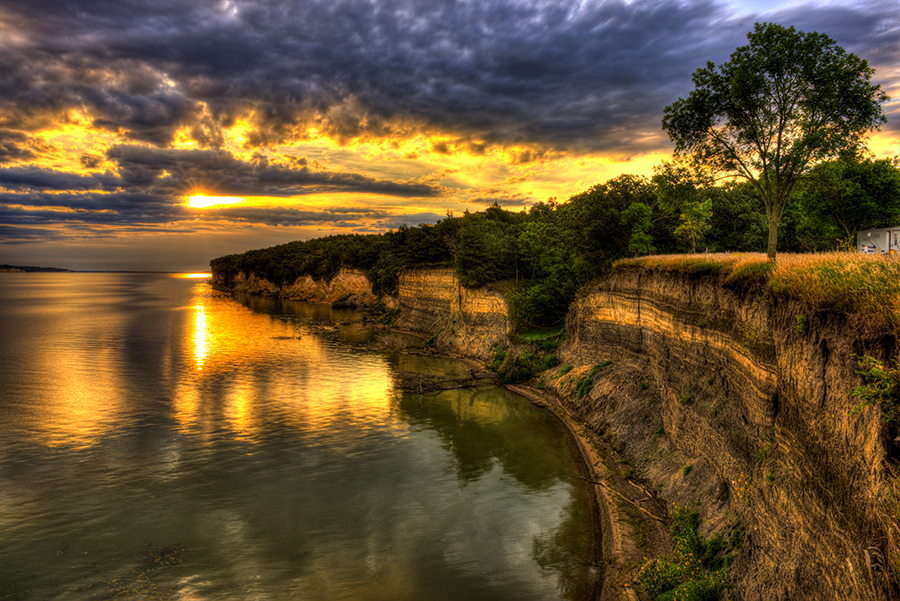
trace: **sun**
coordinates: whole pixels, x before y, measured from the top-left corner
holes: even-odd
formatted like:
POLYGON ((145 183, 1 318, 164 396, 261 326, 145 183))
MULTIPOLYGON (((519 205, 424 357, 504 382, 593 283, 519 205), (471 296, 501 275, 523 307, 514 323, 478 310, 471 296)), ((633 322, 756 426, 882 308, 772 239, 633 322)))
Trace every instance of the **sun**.
POLYGON ((193 208, 206 208, 217 205, 228 205, 238 203, 243 201, 246 199, 239 197, 227 197, 217 196, 193 195, 188 198, 187 205, 193 208))

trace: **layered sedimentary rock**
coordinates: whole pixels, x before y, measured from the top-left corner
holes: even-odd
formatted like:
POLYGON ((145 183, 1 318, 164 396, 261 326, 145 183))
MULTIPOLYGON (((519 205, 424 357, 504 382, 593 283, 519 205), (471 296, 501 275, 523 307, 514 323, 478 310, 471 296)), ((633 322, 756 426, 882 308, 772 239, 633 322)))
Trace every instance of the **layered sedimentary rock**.
POLYGON ((400 326, 408 328, 436 333, 435 342, 439 347, 475 358, 486 359, 492 355, 492 348, 506 342, 509 328, 506 299, 501 292, 485 287, 470 289, 460 285, 452 267, 442 268, 406 268, 400 276, 399 303, 401 310, 400 326))
POLYGON ((666 500, 700 508, 709 529, 740 521, 748 532, 732 571, 738 598, 749 600, 827 599, 870 599, 885 595, 879 574, 881 533, 873 512, 884 478, 885 447, 879 410, 868 408, 851 416, 859 401, 848 394, 860 382, 855 354, 890 355, 897 338, 891 333, 865 337, 840 314, 809 314, 797 303, 748 290, 729 290, 716 280, 685 274, 660 273, 635 267, 622 269, 578 298, 568 318, 568 339, 562 350, 563 361, 576 367, 550 383, 581 420, 603 435, 666 500), (593 391, 581 398, 575 391, 590 365, 613 361, 596 376, 593 391))
MULTIPOLYGON (((374 306, 378 300, 365 273, 358 270, 344 268, 340 270, 331 280, 317 280, 308 275, 299 278, 289 285, 278 285, 252 274, 248 275, 241 271, 233 279, 225 281, 213 271, 212 284, 220 289, 317 303, 342 304, 349 306, 374 306)), ((386 301, 390 306, 390 298, 386 301)))

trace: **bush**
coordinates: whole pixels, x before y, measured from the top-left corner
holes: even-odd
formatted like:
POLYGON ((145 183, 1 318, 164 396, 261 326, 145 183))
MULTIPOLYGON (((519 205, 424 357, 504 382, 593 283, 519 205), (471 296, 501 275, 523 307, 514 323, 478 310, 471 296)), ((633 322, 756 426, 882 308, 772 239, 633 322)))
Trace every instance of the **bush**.
POLYGON ((852 416, 866 406, 879 406, 883 413, 883 421, 887 424, 896 424, 900 419, 898 412, 900 408, 900 359, 894 359, 896 367, 885 366, 884 362, 869 356, 861 357, 855 355, 862 370, 857 372, 865 377, 866 383, 851 390, 850 394, 861 399, 861 403, 850 412, 852 416))
POLYGON ((506 350, 499 350, 485 368, 498 374, 500 382, 504 384, 516 384, 528 381, 538 374, 559 364, 559 358, 554 354, 536 354, 527 350, 516 356, 506 350))
POLYGON ((720 532, 708 540, 698 533, 700 521, 699 513, 690 511, 686 506, 673 505, 670 514, 673 523, 669 530, 676 547, 672 554, 646 562, 638 573, 637 582, 646 593, 657 601, 713 601, 721 598, 730 586, 730 575, 727 567, 733 557, 727 555, 742 539, 734 534, 743 530, 735 527, 728 541, 720 532))

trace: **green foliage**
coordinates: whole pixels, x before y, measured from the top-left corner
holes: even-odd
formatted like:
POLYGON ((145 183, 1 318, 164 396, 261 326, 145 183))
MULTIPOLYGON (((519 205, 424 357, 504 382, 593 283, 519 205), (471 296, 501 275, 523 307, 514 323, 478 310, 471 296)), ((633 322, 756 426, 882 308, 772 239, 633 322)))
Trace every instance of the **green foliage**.
POLYGON ((886 121, 880 105, 888 99, 880 86, 869 83, 874 70, 861 58, 847 53, 825 34, 801 32, 772 23, 757 23, 748 36, 749 45, 737 48, 728 61, 718 67, 711 62, 693 73, 695 88, 686 99, 680 99, 664 109, 663 127, 675 143, 677 155, 690 155, 720 172, 745 179, 757 190, 766 208, 768 227, 767 255, 774 262, 780 220, 792 191, 813 165, 860 146, 865 133, 886 121))
POLYGON ((562 366, 559 372, 559 376, 561 376, 565 375, 570 372, 573 368, 573 365, 567 364, 562 366))
POLYGON ((534 346, 546 353, 555 353, 559 346, 565 339, 566 333, 565 328, 541 329, 525 329, 516 331, 515 338, 534 346))
POLYGON ((468 287, 477 287, 488 283, 517 276, 518 249, 515 223, 521 220, 521 216, 504 210, 496 203, 483 212, 475 213, 466 212, 458 222, 457 234, 458 244, 455 263, 457 276, 462 285, 468 287))
POLYGON ((674 552, 663 557, 647 561, 638 573, 637 582, 648 595, 657 601, 712 601, 721 599, 730 587, 730 576, 728 567, 733 559, 731 553, 741 542, 743 529, 735 525, 731 526, 731 535, 727 540, 720 532, 707 540, 698 533, 700 514, 680 505, 673 505, 670 514, 672 521, 670 531, 675 547, 674 552))
POLYGON ((490 363, 486 364, 486 369, 497 373, 501 382, 505 384, 515 384, 525 382, 542 372, 552 368, 559 364, 559 358, 554 354, 531 353, 528 349, 516 355, 505 349, 497 352, 490 363))
POLYGON ((795 316, 794 332, 799 335, 805 335, 809 330, 809 320, 808 316, 804 314, 800 314, 795 316))
POLYGON ((856 234, 862 230, 900 225, 900 170, 888 160, 861 159, 857 156, 848 156, 816 165, 795 194, 798 205, 798 218, 797 236, 806 250, 818 251, 831 250, 849 250, 856 248, 856 234))
POLYGON ((591 392, 594 386, 594 378, 602 369, 612 364, 612 360, 607 360, 598 365, 593 366, 586 376, 577 383, 577 390, 579 398, 586 396, 591 392))
POLYGON ((578 382, 577 387, 577 392, 579 398, 583 397, 587 395, 592 391, 594 384, 593 380, 590 378, 584 378, 578 382))
POLYGON ((900 359, 894 359, 895 367, 891 367, 889 361, 886 367, 885 362, 869 356, 861 357, 856 355, 861 370, 856 372, 864 376, 866 383, 851 390, 850 395, 860 399, 861 403, 851 411, 851 415, 858 413, 863 407, 870 406, 880 407, 883 413, 883 421, 887 424, 895 424, 900 422, 900 371, 900 359))

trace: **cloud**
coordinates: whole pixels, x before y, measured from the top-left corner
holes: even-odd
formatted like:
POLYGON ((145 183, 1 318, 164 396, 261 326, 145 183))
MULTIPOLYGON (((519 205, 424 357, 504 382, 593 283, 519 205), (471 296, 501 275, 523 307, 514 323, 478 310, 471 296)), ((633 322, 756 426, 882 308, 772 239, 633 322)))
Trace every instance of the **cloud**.
MULTIPOLYGON (((85 107, 97 127, 122 132, 125 137, 164 147, 178 128, 189 124, 195 140, 212 148, 222 144, 221 130, 240 117, 251 117, 250 145, 269 146, 304 138, 309 127, 343 142, 360 138, 406 138, 439 132, 462 140, 477 139, 480 145, 536 145, 561 151, 632 153, 650 146, 666 147, 659 123, 662 108, 690 90, 690 74, 708 60, 724 61, 760 16, 734 15, 728 5, 714 0, 579 1, 495 0, 486 3, 467 0, 310 0, 292 3, 268 0, 183 2, 178 0, 104 2, 71 0, 63 11, 57 2, 3 3, 4 28, 15 35, 7 35, 0 60, 0 86, 4 99, 4 123, 30 131, 72 107, 85 107)), ((882 66, 896 58, 897 13, 887 2, 872 0, 840 6, 808 4, 770 15, 805 29, 819 29, 882 66)))
MULTIPOLYGON (((582 172, 551 172, 583 157, 606 172, 636 164, 672 147, 661 127, 663 108, 692 91, 691 73, 711 60, 720 65, 745 40, 755 21, 770 21, 827 34, 848 50, 868 59, 891 96, 900 96, 896 46, 900 23, 894 0, 839 0, 798 4, 779 0, 310 0, 295 3, 278 0, 31 0, 0 3, 0 151, 4 241, 22 241, 129 232, 228 226, 307 227, 371 231, 438 221, 446 209, 459 209, 469 203, 523 206, 591 176, 582 172), (229 206, 196 211, 183 206, 183 196, 195 194, 281 199, 282 207, 229 206), (323 194, 336 194, 354 207, 320 208, 323 194), (393 210, 367 209, 362 206, 373 194, 390 200, 393 210), (70 140, 86 129, 97 139, 77 144, 70 140), (244 148, 235 147, 233 127, 239 126, 244 148), (376 157, 396 151, 389 168, 376 157), (356 153, 362 142, 373 143, 365 156, 356 153), (180 145, 186 138, 195 142, 190 151, 180 145), (316 207, 302 200, 317 194, 316 207)), ((900 136, 900 101, 887 104, 890 135, 900 136)))

